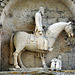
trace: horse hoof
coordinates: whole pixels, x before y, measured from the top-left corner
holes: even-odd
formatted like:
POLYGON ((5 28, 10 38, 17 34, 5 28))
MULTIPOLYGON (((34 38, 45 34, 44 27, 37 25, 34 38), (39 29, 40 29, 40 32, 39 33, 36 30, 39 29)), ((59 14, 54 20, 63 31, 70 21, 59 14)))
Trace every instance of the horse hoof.
POLYGON ((53 48, 49 48, 51 49, 48 49, 48 51, 52 52, 53 48))
POLYGON ((15 68, 21 68, 19 66, 15 66, 15 68))

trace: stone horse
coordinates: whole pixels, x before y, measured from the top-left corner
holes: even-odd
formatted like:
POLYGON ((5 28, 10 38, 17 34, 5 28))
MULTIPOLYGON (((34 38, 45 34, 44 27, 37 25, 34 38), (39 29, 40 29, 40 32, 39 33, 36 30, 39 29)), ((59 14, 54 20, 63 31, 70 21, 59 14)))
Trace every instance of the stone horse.
MULTIPOLYGON (((12 59, 11 59, 13 55, 14 57, 14 64, 15 68, 20 68, 21 65, 21 67, 25 68, 26 67, 22 64, 21 57, 20 58, 23 49, 31 51, 41 52, 45 52, 47 50, 43 51, 45 50, 39 50, 38 47, 38 42, 37 44, 38 36, 37 38, 35 34, 29 34, 25 32, 17 32, 17 33, 12 35, 11 37, 10 44, 10 63, 12 63, 12 59), (17 59, 19 55, 20 67, 18 64, 19 64, 17 60, 17 59), (13 43, 15 47, 15 49, 16 49, 14 53, 13 52, 13 43)), ((44 37, 47 39, 48 43, 48 47, 51 48, 52 48, 53 45, 57 37, 61 32, 61 31, 65 30, 69 37, 73 36, 72 27, 71 26, 71 22, 66 23, 68 22, 59 22, 54 24, 53 24, 49 26, 49 27, 45 33, 44 37)), ((44 57, 42 57, 42 63, 45 69, 46 66, 44 57)))

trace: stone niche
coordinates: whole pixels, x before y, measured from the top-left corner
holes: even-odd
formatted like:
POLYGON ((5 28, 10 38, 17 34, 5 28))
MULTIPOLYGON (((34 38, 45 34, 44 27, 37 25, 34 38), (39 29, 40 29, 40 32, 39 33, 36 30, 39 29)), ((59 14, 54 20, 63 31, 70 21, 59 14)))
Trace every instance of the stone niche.
MULTIPOLYGON (((10 67, 9 63, 9 59, 10 45, 10 34, 11 36, 12 32, 21 31, 25 31, 29 33, 33 33, 35 28, 35 17, 34 19, 35 13, 39 10, 39 6, 40 8, 41 6, 45 8, 45 14, 43 18, 43 25, 47 25, 45 26, 48 27, 52 24, 60 21, 68 21, 68 18, 73 17, 73 16, 69 9, 59 0, 11 0, 6 6, 3 10, 1 17, 3 28, 2 29, 2 43, 1 47, 2 45, 1 52, 2 50, 1 57, 2 57, 1 66, 2 70, 8 70, 9 66, 10 67)), ((48 66, 50 66, 49 64, 51 59, 54 57, 58 56, 59 54, 62 55, 63 67, 63 69, 72 69, 73 65, 70 64, 75 63, 75 61, 73 63, 73 61, 71 62, 72 57, 74 55, 74 52, 72 56, 71 51, 71 47, 67 45, 67 44, 70 39, 66 37, 67 33, 63 31, 59 36, 56 41, 54 45, 54 51, 51 53, 46 54, 46 62, 48 66), (66 40, 64 39, 67 38, 66 40), (65 66, 66 65, 68 66, 65 66)), ((41 62, 41 58, 37 58, 37 53, 33 52, 25 51, 26 52, 22 53, 22 59, 23 63, 27 68, 32 67, 40 67, 42 66, 41 62)), ((74 57, 72 58, 75 60, 74 57)))

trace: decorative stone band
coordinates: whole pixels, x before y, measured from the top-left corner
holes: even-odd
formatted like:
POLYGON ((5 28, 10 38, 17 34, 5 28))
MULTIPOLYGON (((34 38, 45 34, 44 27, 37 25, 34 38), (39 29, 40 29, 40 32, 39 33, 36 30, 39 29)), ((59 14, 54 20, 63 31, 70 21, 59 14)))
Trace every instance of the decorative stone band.
POLYGON ((75 70, 63 70, 61 71, 42 71, 44 72, 34 71, 29 72, 23 71, 4 71, 0 72, 0 74, 12 74, 10 75, 17 74, 23 74, 21 75, 30 74, 36 74, 38 75, 41 74, 39 75, 44 74, 49 74, 53 75, 51 74, 56 75, 57 73, 57 75, 61 74, 59 75, 67 75, 65 74, 70 75, 72 75, 70 74, 75 75, 75 70))

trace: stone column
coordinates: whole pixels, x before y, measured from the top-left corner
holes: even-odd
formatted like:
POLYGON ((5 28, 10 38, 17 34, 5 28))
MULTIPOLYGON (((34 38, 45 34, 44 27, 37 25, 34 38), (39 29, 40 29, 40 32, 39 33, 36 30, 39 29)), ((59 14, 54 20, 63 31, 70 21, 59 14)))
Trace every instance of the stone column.
POLYGON ((1 38, 2 26, 0 24, 0 71, 1 69, 1 38))

